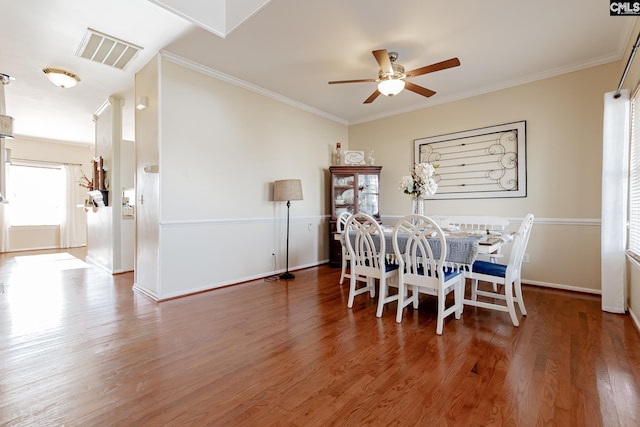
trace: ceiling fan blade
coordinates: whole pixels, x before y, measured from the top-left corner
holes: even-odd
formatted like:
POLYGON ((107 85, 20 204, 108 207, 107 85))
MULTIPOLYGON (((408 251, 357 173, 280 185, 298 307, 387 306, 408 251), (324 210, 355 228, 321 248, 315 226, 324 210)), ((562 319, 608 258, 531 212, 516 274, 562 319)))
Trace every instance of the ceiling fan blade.
POLYGON ((426 66, 407 72, 406 75, 408 77, 413 77, 418 76, 429 73, 442 70, 449 68, 455 67, 460 65, 460 62, 458 58, 454 58, 426 66))
POLYGON ((369 96, 363 103, 366 104, 373 102, 380 94, 381 93, 377 90, 369 96))
POLYGON ((409 90, 424 96, 427 97, 433 96, 436 92, 418 85, 412 83, 407 81, 405 81, 405 89, 409 90))
POLYGON ((388 73, 393 74, 393 70, 391 62, 389 58, 389 55, 386 49, 382 49, 373 51, 372 52, 378 63, 381 71, 388 73))
POLYGON ((329 81, 328 84, 336 84, 349 83, 368 82, 374 82, 378 80, 376 79, 356 79, 354 80, 349 80, 333 81, 329 81))

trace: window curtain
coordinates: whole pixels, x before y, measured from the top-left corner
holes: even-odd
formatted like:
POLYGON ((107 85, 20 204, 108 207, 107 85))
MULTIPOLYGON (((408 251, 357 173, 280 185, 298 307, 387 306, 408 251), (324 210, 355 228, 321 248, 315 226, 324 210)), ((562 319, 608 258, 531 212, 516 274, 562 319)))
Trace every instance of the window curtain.
POLYGON ((7 203, 0 203, 0 252, 10 252, 9 228, 10 230, 10 205, 7 203))
POLYGON ((626 309, 626 255, 628 176, 629 118, 629 90, 623 90, 620 97, 614 98, 614 92, 605 93, 604 98, 603 143, 602 191, 601 236, 601 268, 602 310, 614 313, 624 313, 626 309))
POLYGON ((82 199, 80 195, 80 188, 79 184, 81 177, 80 167, 75 165, 64 165, 63 167, 65 186, 65 194, 64 209, 62 209, 62 217, 60 223, 60 248, 76 247, 86 244, 86 232, 83 228, 84 223, 81 219, 80 215, 84 212, 82 208, 82 199))
POLYGON ((6 189, 10 188, 9 177, 10 177, 9 168, 12 166, 8 163, 6 163, 4 158, 0 158, 0 161, 5 162, 4 168, 0 168, 2 172, 0 188, 3 192, 2 194, 3 200, 0 204, 0 252, 10 252, 10 246, 9 231, 10 229, 10 205, 8 202, 9 197, 6 189))

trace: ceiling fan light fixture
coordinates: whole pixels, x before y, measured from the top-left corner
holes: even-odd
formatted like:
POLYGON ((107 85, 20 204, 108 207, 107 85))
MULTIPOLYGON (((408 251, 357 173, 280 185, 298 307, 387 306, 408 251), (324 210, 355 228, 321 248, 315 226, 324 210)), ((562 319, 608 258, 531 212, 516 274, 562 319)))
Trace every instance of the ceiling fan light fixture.
POLYGON ((386 96, 393 96, 398 94, 404 89, 405 85, 405 81, 401 79, 387 79, 379 82, 378 85, 378 91, 382 94, 386 96))
POLYGON ((42 70, 50 81, 55 85, 62 88, 70 88, 75 86, 81 80, 78 76, 73 73, 64 70, 52 68, 46 68, 42 70))

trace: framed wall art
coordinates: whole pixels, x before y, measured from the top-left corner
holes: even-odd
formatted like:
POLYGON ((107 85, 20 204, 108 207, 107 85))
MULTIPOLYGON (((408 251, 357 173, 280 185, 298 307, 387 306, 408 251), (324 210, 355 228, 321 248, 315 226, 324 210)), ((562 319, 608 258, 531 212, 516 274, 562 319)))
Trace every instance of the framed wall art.
POLYGON ((346 150, 344 156, 346 165, 365 165, 364 151, 360 151, 346 150))
POLYGON ((514 197, 526 197, 526 120, 506 124, 423 138, 414 140, 414 158, 416 163, 428 162, 436 166, 435 177, 438 184, 437 194, 427 197, 431 199, 491 198, 514 197))

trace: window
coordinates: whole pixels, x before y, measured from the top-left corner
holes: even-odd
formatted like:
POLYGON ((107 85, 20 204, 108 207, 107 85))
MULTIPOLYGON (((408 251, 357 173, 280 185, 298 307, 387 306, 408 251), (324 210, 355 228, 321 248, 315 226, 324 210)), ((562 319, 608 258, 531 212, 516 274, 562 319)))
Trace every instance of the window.
POLYGON ((636 259, 640 259, 640 93, 637 89, 631 99, 631 126, 630 159, 629 172, 630 176, 629 181, 629 226, 628 249, 636 259))
POLYGON ((18 165, 10 164, 8 170, 9 177, 7 191, 9 196, 10 220, 10 226, 26 226, 57 225, 61 224, 61 217, 65 200, 64 172, 59 168, 18 165))

